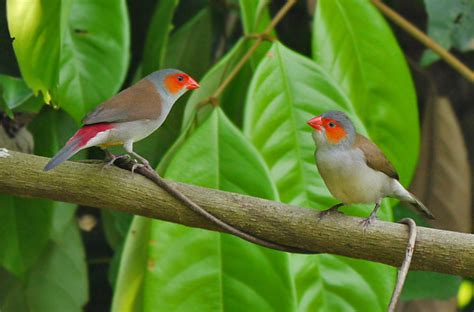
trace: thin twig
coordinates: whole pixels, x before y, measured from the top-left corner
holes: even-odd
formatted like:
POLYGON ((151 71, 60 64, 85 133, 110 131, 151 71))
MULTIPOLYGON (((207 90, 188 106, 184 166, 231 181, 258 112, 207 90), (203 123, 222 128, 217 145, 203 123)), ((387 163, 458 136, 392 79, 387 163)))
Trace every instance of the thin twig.
POLYGON ((415 246, 417 234, 417 228, 416 224, 414 220, 410 218, 405 218, 399 221, 401 223, 407 224, 409 228, 409 238, 406 250, 405 258, 400 269, 398 273, 396 285, 391 298, 387 311, 390 312, 394 312, 397 304, 407 276, 410 266, 415 246))
POLYGON ((432 50, 448 63, 452 67, 457 71, 469 81, 474 83, 474 72, 448 51, 432 39, 403 17, 379 0, 372 0, 372 3, 384 14, 392 21, 427 47, 432 50))
MULTIPOLYGON (((315 252, 276 243, 263 239, 257 237, 241 230, 215 216, 200 206, 195 203, 190 199, 172 186, 159 176, 156 172, 145 167, 138 167, 133 171, 142 175, 150 180, 163 189, 172 196, 183 204, 192 211, 203 217, 224 230, 236 236, 253 243, 268 248, 286 252, 305 254, 316 254, 315 252)), ((134 162, 129 159, 118 159, 113 163, 120 168, 131 171, 133 166, 134 162)))
POLYGON ((266 38, 268 38, 270 33, 273 29, 281 20, 287 13, 291 8, 298 0, 288 0, 285 4, 278 12, 271 21, 264 31, 258 36, 253 35, 257 38, 255 42, 241 59, 232 70, 226 78, 215 91, 211 97, 218 98, 228 85, 235 77, 241 69, 250 58, 256 50, 262 43, 266 38))

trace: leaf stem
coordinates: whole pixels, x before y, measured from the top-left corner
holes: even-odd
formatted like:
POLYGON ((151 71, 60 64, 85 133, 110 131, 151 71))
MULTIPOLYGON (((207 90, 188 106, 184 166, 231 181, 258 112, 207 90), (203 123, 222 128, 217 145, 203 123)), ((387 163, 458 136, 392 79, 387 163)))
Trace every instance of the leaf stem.
POLYGON ((379 0, 371 0, 374 5, 386 16, 396 24, 416 39, 427 47, 432 50, 448 63, 452 67, 468 80, 472 83, 474 82, 474 72, 447 50, 440 45, 432 39, 403 17, 379 0))

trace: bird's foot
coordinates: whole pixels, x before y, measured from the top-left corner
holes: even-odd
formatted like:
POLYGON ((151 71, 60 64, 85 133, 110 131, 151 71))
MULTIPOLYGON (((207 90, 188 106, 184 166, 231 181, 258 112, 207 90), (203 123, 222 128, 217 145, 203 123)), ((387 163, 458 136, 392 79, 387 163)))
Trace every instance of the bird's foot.
POLYGON ((105 164, 103 167, 103 169, 107 168, 111 166, 119 159, 130 159, 130 156, 127 154, 117 155, 111 154, 113 153, 108 153, 107 155, 109 159, 105 164))
POLYGON ((375 214, 371 214, 369 217, 361 221, 360 222, 361 226, 362 225, 364 233, 368 229, 370 225, 374 223, 376 220, 377 219, 375 214))
POLYGON ((327 216, 328 215, 335 213, 342 213, 338 211, 339 208, 345 204, 339 203, 324 211, 320 211, 318 215, 318 220, 320 220, 327 216))
POLYGON ((136 169, 140 168, 144 168, 150 171, 154 171, 153 169, 148 162, 144 163, 141 163, 135 162, 131 169, 132 174, 134 173, 136 169))

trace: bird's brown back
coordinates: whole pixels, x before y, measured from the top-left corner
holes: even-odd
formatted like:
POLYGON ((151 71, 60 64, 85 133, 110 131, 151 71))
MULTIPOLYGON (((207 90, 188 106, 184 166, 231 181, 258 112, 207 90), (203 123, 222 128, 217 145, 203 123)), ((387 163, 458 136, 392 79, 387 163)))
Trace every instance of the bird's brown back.
POLYGON ((377 145, 365 137, 357 133, 356 135, 353 147, 358 148, 362 150, 366 158, 366 162, 369 167, 375 170, 380 171, 384 173, 388 176, 397 180, 399 180, 399 176, 394 167, 391 163, 386 157, 377 145))
POLYGON ((162 99, 154 84, 145 78, 134 85, 122 91, 108 100, 104 102, 91 112, 83 119, 83 123, 86 125, 104 122, 123 122, 148 119, 156 119, 161 115, 163 106, 162 99))

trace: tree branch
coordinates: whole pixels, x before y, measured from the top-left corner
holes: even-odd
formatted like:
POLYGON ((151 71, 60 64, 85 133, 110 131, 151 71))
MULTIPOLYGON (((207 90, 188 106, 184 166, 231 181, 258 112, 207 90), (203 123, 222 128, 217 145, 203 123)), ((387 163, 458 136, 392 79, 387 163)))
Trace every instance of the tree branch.
MULTIPOLYGON (((214 215, 248 233, 285 245, 316 252, 330 253, 385 263, 394 266, 400 266, 404 259, 408 232, 405 225, 379 221, 372 225, 365 233, 359 223, 362 219, 337 214, 328 216, 318 223, 318 212, 311 209, 305 209, 272 201, 168 181, 185 195, 214 215)), ((0 154, 0 192, 13 195, 57 200, 100 208, 106 208, 168 221, 185 225, 213 230, 219 230, 215 225, 190 210, 152 182, 140 175, 127 172, 117 168, 101 170, 103 164, 89 164, 74 162, 67 162, 52 172, 42 172, 48 158, 14 152, 0 154)), ((418 227, 416 246, 413 256, 411 268, 474 277, 474 235, 426 228, 418 227)))

